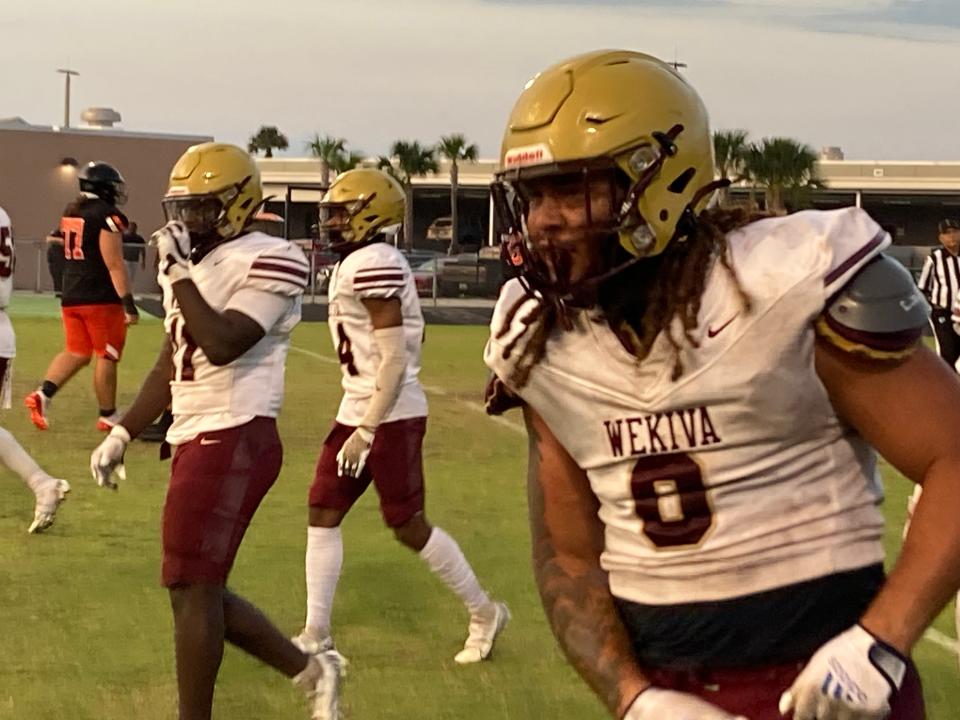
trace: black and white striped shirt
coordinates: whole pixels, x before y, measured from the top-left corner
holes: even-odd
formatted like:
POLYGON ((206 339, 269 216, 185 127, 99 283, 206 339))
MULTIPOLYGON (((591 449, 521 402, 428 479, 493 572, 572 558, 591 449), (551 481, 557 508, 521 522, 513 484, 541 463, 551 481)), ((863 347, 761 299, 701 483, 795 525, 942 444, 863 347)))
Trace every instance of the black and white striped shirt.
POLYGON ((918 283, 919 288, 927 298, 934 309, 949 312, 953 309, 954 304, 960 294, 960 259, 942 247, 936 247, 931 251, 924 264, 918 283))

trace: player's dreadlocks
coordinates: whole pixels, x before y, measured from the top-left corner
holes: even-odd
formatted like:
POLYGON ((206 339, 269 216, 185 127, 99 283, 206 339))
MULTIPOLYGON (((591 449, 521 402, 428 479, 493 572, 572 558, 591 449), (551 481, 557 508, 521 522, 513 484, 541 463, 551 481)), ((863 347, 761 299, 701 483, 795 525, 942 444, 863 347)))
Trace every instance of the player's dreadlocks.
MULTIPOLYGON (((598 289, 598 304, 603 318, 640 361, 646 358, 660 333, 664 332, 674 352, 673 380, 680 378, 683 370, 680 354, 683 340, 696 347, 695 330, 708 274, 715 261, 719 261, 729 275, 740 296, 744 309, 749 312, 751 300, 740 284, 729 258, 727 234, 762 217, 759 213, 738 207, 728 209, 714 208, 701 212, 693 229, 684 239, 671 242, 660 256, 638 262, 607 279, 598 289), (677 338, 672 328, 674 318, 680 318, 684 336, 677 338)), ((569 326, 572 314, 578 311, 557 302, 545 302, 540 313, 524 318, 525 323, 536 325, 506 381, 508 386, 519 390, 527 383, 531 370, 544 355, 548 338, 558 323, 569 326)), ((522 297, 507 315, 508 326, 522 303, 527 297, 522 297)), ((616 244, 614 251, 624 261, 625 251, 616 244)))

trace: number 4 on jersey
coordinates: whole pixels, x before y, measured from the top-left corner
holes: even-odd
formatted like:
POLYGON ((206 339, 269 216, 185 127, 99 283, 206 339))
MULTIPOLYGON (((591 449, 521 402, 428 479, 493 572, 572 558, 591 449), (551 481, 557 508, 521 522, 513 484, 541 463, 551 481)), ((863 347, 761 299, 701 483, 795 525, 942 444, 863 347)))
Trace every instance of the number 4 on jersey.
POLYGON ((343 324, 338 323, 337 328, 338 339, 337 350, 338 358, 341 365, 345 366, 349 375, 356 376, 359 374, 352 351, 352 344, 344 328, 343 324))

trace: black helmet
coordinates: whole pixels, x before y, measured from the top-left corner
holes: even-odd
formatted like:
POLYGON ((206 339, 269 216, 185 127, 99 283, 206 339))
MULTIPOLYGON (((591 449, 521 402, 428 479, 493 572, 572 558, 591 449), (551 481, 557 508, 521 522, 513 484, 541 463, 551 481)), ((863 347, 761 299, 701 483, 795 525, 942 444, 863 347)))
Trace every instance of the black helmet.
POLYGON ((127 199, 124 179, 118 170, 108 163, 94 161, 87 164, 78 174, 80 190, 91 193, 111 204, 120 205, 124 204, 127 199))

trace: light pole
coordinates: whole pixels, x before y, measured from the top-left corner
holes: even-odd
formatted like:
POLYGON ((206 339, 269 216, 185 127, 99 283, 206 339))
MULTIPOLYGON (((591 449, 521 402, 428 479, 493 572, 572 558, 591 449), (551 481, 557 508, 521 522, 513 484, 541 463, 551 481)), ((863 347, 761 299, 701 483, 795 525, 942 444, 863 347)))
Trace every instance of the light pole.
POLYGON ((681 62, 677 59, 677 48, 675 47, 674 57, 674 61, 667 63, 672 66, 673 66, 676 71, 687 68, 687 63, 681 62))
POLYGON ((80 74, 78 72, 70 69, 56 69, 58 73, 64 74, 65 79, 64 118, 62 128, 70 128, 70 105, 71 83, 71 76, 80 74))

